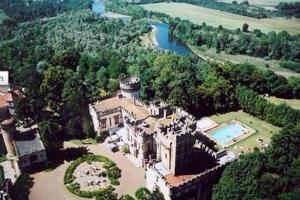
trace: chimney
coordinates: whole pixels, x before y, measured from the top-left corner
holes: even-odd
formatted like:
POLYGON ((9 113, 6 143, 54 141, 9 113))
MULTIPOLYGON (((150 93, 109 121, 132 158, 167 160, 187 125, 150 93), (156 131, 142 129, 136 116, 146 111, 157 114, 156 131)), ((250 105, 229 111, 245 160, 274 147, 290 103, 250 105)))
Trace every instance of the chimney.
POLYGON ((164 109, 164 119, 168 118, 167 117, 167 111, 168 110, 164 109))

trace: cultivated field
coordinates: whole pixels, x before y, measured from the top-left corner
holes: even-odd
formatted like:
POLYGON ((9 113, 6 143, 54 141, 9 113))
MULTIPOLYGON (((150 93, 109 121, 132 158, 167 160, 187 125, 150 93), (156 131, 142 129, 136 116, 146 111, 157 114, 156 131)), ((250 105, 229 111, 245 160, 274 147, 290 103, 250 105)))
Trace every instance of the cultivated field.
MULTIPOLYGON (((274 7, 280 3, 281 2, 299 2, 300 0, 248 0, 249 4, 251 5, 263 7, 274 7)), ((219 2, 232 3, 233 0, 216 0, 219 2)), ((235 0, 239 3, 243 2, 245 0, 235 0)))
POLYGON ((215 49, 207 49, 204 47, 197 48, 189 45, 190 48, 193 52, 206 59, 210 59, 212 60, 222 62, 220 63, 228 62, 235 63, 233 64, 249 63, 256 66, 257 67, 264 70, 269 70, 267 69, 274 71, 276 74, 281 75, 285 77, 295 76, 300 77, 300 73, 296 73, 287 69, 279 67, 279 61, 277 60, 264 60, 263 58, 253 57, 245 55, 238 55, 240 54, 235 55, 227 54, 223 52, 218 53, 217 54, 215 49))
POLYGON ((277 105, 285 103, 295 109, 299 109, 300 111, 300 100, 298 99, 284 99, 273 97, 269 97, 267 98, 266 96, 266 99, 272 103, 276 104, 277 105))
POLYGON ((224 114, 217 114, 209 117, 213 120, 219 123, 223 123, 227 121, 233 120, 237 120, 252 128, 256 130, 256 133, 241 141, 229 147, 234 152, 238 153, 242 151, 244 152, 248 152, 250 147, 250 150, 253 150, 254 146, 255 147, 261 148, 261 144, 258 140, 258 139, 262 139, 264 144, 270 144, 271 138, 273 135, 279 132, 280 128, 274 126, 266 122, 246 113, 242 111, 239 111, 235 112, 231 112, 224 114))
POLYGON ((277 32, 285 30, 291 33, 296 34, 300 33, 300 20, 298 19, 273 18, 269 19, 259 19, 242 16, 216 10, 206 8, 189 4, 183 3, 154 3, 152 4, 147 4, 143 5, 144 9, 168 14, 173 17, 179 17, 182 19, 190 20, 192 22, 200 25, 204 22, 209 25, 217 27, 217 26, 221 25, 226 28, 231 29, 242 28, 243 24, 245 23, 249 24, 249 29, 259 29, 265 32, 275 31, 277 32))

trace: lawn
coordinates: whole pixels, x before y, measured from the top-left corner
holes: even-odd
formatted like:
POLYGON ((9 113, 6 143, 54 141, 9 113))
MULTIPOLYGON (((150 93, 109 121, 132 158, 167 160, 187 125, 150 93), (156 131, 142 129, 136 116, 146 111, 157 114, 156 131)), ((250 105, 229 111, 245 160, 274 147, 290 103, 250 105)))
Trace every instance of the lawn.
POLYGON ((178 17, 184 19, 189 20, 194 23, 200 25, 204 22, 209 25, 216 27, 220 25, 226 28, 231 29, 242 28, 243 24, 246 23, 249 25, 249 30, 255 29, 259 29, 265 32, 275 31, 277 32, 285 30, 293 34, 297 34, 300 33, 300 19, 271 18, 265 19, 259 19, 238 15, 233 14, 216 10, 193 5, 184 3, 152 3, 148 4, 142 5, 146 10, 159 12, 168 14, 173 17, 178 17))
MULTIPOLYGON (((274 7, 280 3, 281 2, 299 2, 300 0, 248 0, 249 4, 251 5, 263 7, 274 7)), ((233 0, 216 0, 219 2, 232 3, 233 0)), ((245 0, 235 0, 239 3, 243 2, 245 0)))
POLYGON ((261 143, 258 142, 257 139, 262 139, 264 142, 264 144, 270 144, 271 136, 279 132, 280 128, 274 126, 266 122, 246 113, 242 111, 239 111, 235 112, 231 112, 224 114, 217 114, 209 117, 213 120, 221 124, 227 121, 232 120, 237 120, 245 124, 255 130, 256 130, 256 133, 241 141, 229 147, 229 149, 237 153, 241 152, 242 151, 247 152, 248 148, 252 149, 251 150, 255 147, 260 147, 261 143))
POLYGON ((91 138, 87 138, 89 139, 79 140, 74 140, 76 139, 69 141, 72 142, 74 144, 78 145, 91 144, 98 144, 95 139, 91 138))
POLYGON ((235 55, 227 54, 223 52, 217 54, 215 49, 207 49, 204 47, 197 48, 192 46, 189 46, 192 51, 197 54, 206 59, 210 59, 218 61, 222 63, 227 62, 229 62, 237 64, 244 63, 248 63, 252 64, 261 69, 265 70, 269 69, 275 72, 276 74, 281 75, 286 77, 295 76, 300 77, 300 73, 296 73, 287 69, 281 68, 279 65, 279 61, 275 60, 264 60, 263 58, 253 57, 245 55, 235 55))
POLYGON ((265 97, 266 99, 272 103, 276 104, 277 105, 285 103, 291 107, 295 109, 299 109, 300 111, 300 100, 298 99, 285 99, 274 97, 265 97))

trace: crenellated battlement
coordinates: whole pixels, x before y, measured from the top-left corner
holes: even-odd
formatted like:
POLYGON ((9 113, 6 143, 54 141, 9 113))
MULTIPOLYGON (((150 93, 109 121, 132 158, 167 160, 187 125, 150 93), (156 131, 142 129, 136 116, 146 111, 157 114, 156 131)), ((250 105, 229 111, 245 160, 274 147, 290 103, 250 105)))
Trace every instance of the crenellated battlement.
POLYGON ((174 192, 190 186, 196 184, 205 179, 209 177, 215 173, 223 167, 222 165, 218 165, 203 172, 194 176, 190 179, 187 180, 176 186, 170 186, 171 192, 174 192))
POLYGON ((134 76, 127 76, 123 78, 120 81, 120 87, 122 91, 122 89, 125 90, 138 90, 140 86, 140 79, 138 77, 134 76))
POLYGON ((194 147, 195 147, 205 152, 211 156, 215 158, 217 158, 217 154, 214 150, 203 143, 201 141, 197 140, 196 141, 194 145, 194 147))

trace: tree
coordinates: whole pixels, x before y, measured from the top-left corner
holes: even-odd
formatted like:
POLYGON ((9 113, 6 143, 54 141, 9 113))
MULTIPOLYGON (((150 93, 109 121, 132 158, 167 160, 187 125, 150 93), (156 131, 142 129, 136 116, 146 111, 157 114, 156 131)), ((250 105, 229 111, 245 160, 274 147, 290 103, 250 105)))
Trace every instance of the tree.
POLYGON ((257 178, 260 174, 263 167, 263 161, 264 155, 257 150, 256 149, 253 153, 243 156, 237 161, 233 163, 226 167, 220 180, 218 184, 213 188, 213 192, 212 199, 215 200, 239 199, 243 200, 250 199, 257 199, 260 197, 258 191, 259 186, 258 183, 257 178))
POLYGON ((65 70, 63 67, 59 66, 57 67, 51 67, 45 72, 43 81, 40 87, 40 92, 43 94, 48 105, 53 111, 59 112, 61 108, 61 103, 62 101, 61 96, 64 84, 65 81, 67 77, 66 78, 65 70))
POLYGON ((294 160, 300 155, 300 124, 299 124, 295 126, 288 126, 282 129, 282 131, 278 134, 273 136, 272 140, 271 145, 273 148, 268 149, 266 153, 268 156, 268 166, 275 171, 280 174, 287 172, 289 167, 293 161, 294 160))
POLYGON ((41 137, 41 139, 47 151, 48 156, 51 157, 55 157, 59 151, 63 146, 63 139, 61 131, 61 126, 57 123, 51 119, 47 119, 49 120, 44 120, 38 124, 38 130, 41 137))
POLYGON ((24 121, 26 123, 27 118, 32 117, 33 115, 32 111, 31 113, 31 108, 29 102, 27 98, 19 97, 21 98, 18 98, 15 104, 15 116, 16 120, 20 121, 24 121))
POLYGON ((247 23, 244 23, 242 28, 243 32, 250 32, 248 31, 249 25, 247 23))

